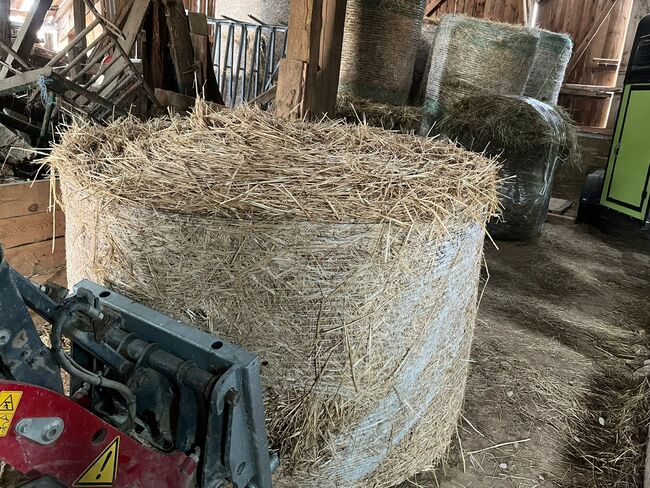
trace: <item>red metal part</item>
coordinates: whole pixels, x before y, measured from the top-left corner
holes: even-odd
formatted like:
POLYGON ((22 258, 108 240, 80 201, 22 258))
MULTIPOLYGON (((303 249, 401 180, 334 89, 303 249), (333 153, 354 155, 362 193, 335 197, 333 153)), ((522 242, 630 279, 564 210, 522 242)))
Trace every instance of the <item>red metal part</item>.
POLYGON ((71 487, 107 447, 119 436, 119 448, 117 468, 113 485, 96 485, 103 486, 138 488, 184 488, 192 486, 196 462, 178 450, 168 454, 147 448, 96 416, 68 397, 40 387, 16 382, 0 381, 0 391, 16 391, 22 394, 6 436, 0 438, 0 459, 32 478, 48 475, 71 487), (40 417, 58 417, 64 420, 64 431, 57 441, 49 445, 43 445, 16 435, 15 426, 23 418, 35 418, 40 417))

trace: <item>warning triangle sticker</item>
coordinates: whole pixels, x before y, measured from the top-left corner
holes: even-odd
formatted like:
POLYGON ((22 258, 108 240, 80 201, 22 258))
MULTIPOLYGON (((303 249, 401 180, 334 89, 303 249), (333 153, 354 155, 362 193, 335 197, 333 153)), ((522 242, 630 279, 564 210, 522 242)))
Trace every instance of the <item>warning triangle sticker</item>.
POLYGON ((119 451, 120 437, 118 436, 104 449, 90 465, 77 479, 73 484, 73 487, 111 487, 115 480, 117 473, 119 451))

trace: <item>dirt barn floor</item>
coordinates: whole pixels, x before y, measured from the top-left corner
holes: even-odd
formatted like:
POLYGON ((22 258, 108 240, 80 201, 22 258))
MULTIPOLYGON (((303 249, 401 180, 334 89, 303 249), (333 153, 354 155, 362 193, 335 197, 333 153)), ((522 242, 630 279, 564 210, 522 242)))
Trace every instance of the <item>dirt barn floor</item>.
POLYGON ((490 245, 485 256, 490 275, 482 297, 474 344, 464 412, 448 461, 435 474, 423 475, 405 486, 456 488, 641 487, 649 411, 647 380, 634 374, 650 356, 646 333, 650 325, 650 240, 635 234, 617 238, 590 227, 547 225, 542 235, 531 242, 498 242, 499 250, 490 245))

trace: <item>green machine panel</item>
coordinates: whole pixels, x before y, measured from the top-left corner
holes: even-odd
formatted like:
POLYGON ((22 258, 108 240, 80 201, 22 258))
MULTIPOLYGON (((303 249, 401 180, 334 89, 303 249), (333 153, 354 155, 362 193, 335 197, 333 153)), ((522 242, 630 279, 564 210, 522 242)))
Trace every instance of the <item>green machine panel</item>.
POLYGON ((612 209, 637 219, 644 220, 648 214, 648 206, 650 187, 650 83, 626 85, 623 93, 621 107, 619 113, 601 195, 601 205, 612 209))

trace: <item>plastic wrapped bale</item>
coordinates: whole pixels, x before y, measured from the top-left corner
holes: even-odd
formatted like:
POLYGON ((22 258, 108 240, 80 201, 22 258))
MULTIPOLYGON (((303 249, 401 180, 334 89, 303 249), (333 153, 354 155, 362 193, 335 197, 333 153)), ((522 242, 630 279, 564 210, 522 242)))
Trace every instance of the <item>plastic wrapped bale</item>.
POLYGON ((524 95, 552 104, 557 103, 564 80, 567 67, 572 55, 573 45, 571 38, 567 35, 541 30, 540 39, 530 74, 524 90, 524 95))
POLYGON ((66 221, 68 279, 71 284, 87 277, 246 348, 260 355, 270 442, 282 459, 274 487, 389 487, 433 466, 446 452, 461 409, 476 310, 485 221, 497 205, 498 163, 449 143, 331 121, 318 124, 275 119, 267 113, 247 108, 209 114, 203 107, 191 117, 138 121, 130 118, 102 127, 80 123, 69 128, 49 158, 61 182, 66 221))
POLYGON ((342 95, 337 98, 335 119, 344 119, 347 123, 356 124, 366 124, 375 127, 379 127, 388 130, 393 130, 405 133, 416 133, 420 128, 422 117, 422 112, 419 107, 409 106, 398 106, 376 103, 368 100, 356 99, 350 96, 342 95))
POLYGON ((425 116, 422 129, 423 134, 428 133, 435 122, 448 109, 465 97, 487 93, 502 95, 523 95, 535 55, 539 38, 539 30, 458 15, 444 15, 441 20, 436 35, 431 57, 431 64, 428 75, 424 105, 425 116))
POLYGON ((502 197, 502 215, 489 223, 488 230, 493 238, 505 240, 520 240, 532 238, 541 231, 546 218, 556 169, 561 162, 579 163, 580 154, 577 138, 577 129, 563 112, 547 104, 530 98, 482 95, 467 98, 452 107, 440 125, 444 134, 457 141, 466 148, 499 158, 502 163, 501 175, 504 182, 501 189, 502 197))
POLYGON ((339 92, 358 98, 394 105, 402 105, 407 102, 410 89, 416 53, 423 21, 424 0, 348 0, 346 9, 345 26, 342 51, 339 92))
POLYGON ((409 103, 413 105, 421 105, 423 104, 427 78, 431 63, 431 54, 438 26, 438 22, 427 18, 425 18, 422 26, 422 30, 418 44, 414 66, 411 86, 409 94, 409 103))

